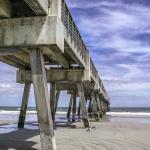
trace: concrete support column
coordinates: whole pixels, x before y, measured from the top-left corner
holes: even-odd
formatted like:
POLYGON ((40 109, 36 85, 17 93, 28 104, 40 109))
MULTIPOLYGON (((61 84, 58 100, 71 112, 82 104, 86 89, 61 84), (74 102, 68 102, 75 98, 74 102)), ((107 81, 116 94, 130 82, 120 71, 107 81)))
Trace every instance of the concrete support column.
POLYGON ((56 97, 55 110, 55 115, 57 110, 58 104, 58 103, 60 95, 60 90, 57 90, 56 97))
POLYGON ((73 101, 72 114, 72 122, 75 122, 76 120, 76 91, 74 91, 73 94, 73 101))
POLYGON ((56 144, 54 135, 53 124, 51 114, 50 104, 48 91, 46 75, 44 63, 44 60, 42 52, 39 50, 31 50, 31 66, 33 82, 34 92, 35 96, 38 119, 40 131, 41 145, 42 150, 56 150, 56 144))
POLYGON ((106 103, 103 101, 104 112, 106 115, 106 103))
POLYGON ((106 114, 105 110, 104 103, 101 97, 101 101, 99 102, 101 102, 101 106, 103 114, 106 114))
POLYGON ((83 119, 84 125, 85 127, 89 127, 90 126, 89 122, 88 115, 86 107, 86 103, 85 98, 83 84, 81 83, 77 83, 77 86, 79 95, 81 108, 83 119))
POLYGON ((55 116, 56 102, 56 83, 54 82, 51 83, 50 95, 50 99, 51 113, 53 122, 55 125, 55 116))
POLYGON ((97 121, 99 121, 98 106, 96 99, 94 91, 92 94, 92 98, 93 110, 92 110, 94 114, 96 122, 97 121))
POLYGON ((67 116, 68 121, 70 121, 70 115, 72 107, 73 99, 73 95, 71 94, 69 105, 68 109, 67 116))
POLYGON ((108 106, 106 100, 104 104, 105 104, 105 112, 109 111, 108 110, 108 106))
POLYGON ((81 108, 80 103, 79 101, 78 113, 78 117, 80 118, 80 112, 81 108))
POLYGON ((100 101, 99 95, 97 94, 96 93, 96 98, 98 109, 99 115, 102 119, 102 114, 103 116, 102 111, 100 101))
POLYGON ((92 115, 92 100, 90 98, 88 107, 88 111, 90 118, 92 115))
POLYGON ((20 112, 18 124, 18 128, 24 128, 26 114, 28 102, 30 90, 31 84, 25 83, 23 96, 22 101, 20 112))

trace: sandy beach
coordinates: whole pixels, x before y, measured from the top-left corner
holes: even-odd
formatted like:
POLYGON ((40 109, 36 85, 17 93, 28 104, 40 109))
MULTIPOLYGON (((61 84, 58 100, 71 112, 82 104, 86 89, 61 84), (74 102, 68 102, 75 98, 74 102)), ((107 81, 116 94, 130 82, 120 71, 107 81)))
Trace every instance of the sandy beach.
MULTIPOLYGON (((57 126, 55 132, 56 139, 57 143, 57 149, 60 150, 150 150, 150 141, 149 143, 150 136, 150 124, 129 122, 121 121, 111 121, 107 119, 104 119, 99 122, 91 122, 91 126, 94 127, 91 131, 83 128, 82 122, 73 123, 61 122, 57 122, 57 126)), ((33 122, 31 123, 28 122, 25 129, 18 130, 16 127, 16 124, 9 124, 12 122, 8 121, 5 123, 1 121, 0 130, 5 132, 0 134, 0 150, 40 150, 40 141, 39 132, 37 124, 33 122)))

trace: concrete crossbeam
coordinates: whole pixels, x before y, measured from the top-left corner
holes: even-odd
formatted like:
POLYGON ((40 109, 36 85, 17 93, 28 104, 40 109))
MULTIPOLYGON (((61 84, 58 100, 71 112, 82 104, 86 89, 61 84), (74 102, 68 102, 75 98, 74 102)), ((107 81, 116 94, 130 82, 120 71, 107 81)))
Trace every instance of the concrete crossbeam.
MULTIPOLYGON (((68 83, 58 83, 56 84, 57 90, 67 91, 65 90, 69 91, 66 93, 71 94, 72 94, 72 91, 77 90, 77 86, 76 83, 66 82, 68 83)), ((83 82, 83 86, 86 93, 87 90, 91 95, 91 92, 93 89, 95 83, 89 82, 83 82)))
POLYGON ((54 45, 55 46, 57 47, 56 51, 57 49, 61 52, 64 52, 64 29, 61 20, 55 16, 42 17, 40 16, 38 17, 32 17, 18 18, 6 19, 0 20, 0 48, 4 48, 6 49, 7 47, 16 48, 33 48, 48 47, 53 49, 54 45))
MULTIPOLYGON (((79 82, 87 79, 85 78, 84 77, 84 70, 82 69, 50 69, 46 71, 47 77, 47 81, 50 82, 60 82, 62 81, 79 82)), ((28 82, 26 83, 32 83, 32 78, 31 71, 25 70, 18 70, 17 73, 17 82, 22 83, 28 82)))

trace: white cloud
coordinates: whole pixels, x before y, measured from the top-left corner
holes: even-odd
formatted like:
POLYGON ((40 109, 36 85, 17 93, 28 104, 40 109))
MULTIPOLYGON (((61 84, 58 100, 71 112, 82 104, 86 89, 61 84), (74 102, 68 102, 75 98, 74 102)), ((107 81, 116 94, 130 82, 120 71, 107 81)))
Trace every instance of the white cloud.
POLYGON ((2 83, 1 85, 0 83, 0 88, 7 88, 7 89, 11 87, 11 85, 9 84, 2 83))
POLYGON ((150 9, 146 7, 135 4, 136 5, 131 5, 125 4, 120 1, 121 2, 116 2, 116 1, 113 3, 114 9, 107 7, 103 7, 103 4, 100 8, 98 4, 109 3, 111 4, 112 2, 105 1, 97 2, 88 2, 85 7, 84 2, 83 3, 79 3, 75 1, 74 2, 77 6, 78 7, 84 10, 84 8, 89 6, 86 6, 90 3, 90 7, 94 9, 96 6, 96 11, 93 15, 88 12, 88 9, 87 12, 89 13, 83 13, 81 17, 77 16, 76 15, 78 26, 79 26, 81 31, 86 35, 86 39, 91 43, 89 44, 93 46, 96 48, 112 48, 117 49, 121 51, 138 52, 142 51, 145 52, 149 52, 150 46, 150 45, 144 44, 146 43, 142 40, 137 40, 127 37, 130 36, 135 36, 136 34, 145 33, 149 33, 150 23, 146 20, 150 20, 150 9), (103 11, 104 15, 100 15, 103 11))

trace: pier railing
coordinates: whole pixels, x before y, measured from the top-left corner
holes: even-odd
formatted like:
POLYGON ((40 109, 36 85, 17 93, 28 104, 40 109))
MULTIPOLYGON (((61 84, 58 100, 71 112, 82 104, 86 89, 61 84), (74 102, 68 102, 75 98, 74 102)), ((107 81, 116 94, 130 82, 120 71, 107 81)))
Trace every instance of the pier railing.
POLYGON ((78 49, 77 50, 80 54, 80 55, 83 59, 86 65, 87 63, 87 55, 86 55, 88 50, 87 49, 83 41, 79 31, 78 28, 77 28, 75 23, 69 10, 65 1, 66 0, 62 0, 62 16, 61 18, 63 23, 65 27, 67 32, 67 36, 70 36, 71 37, 71 41, 74 42, 74 46, 78 49))
MULTIPOLYGON (((75 43, 74 44, 77 49, 77 50, 80 54, 80 55, 83 59, 86 65, 87 65, 88 55, 89 52, 88 51, 83 41, 79 31, 75 23, 71 14, 65 1, 66 0, 62 0, 62 16, 61 18, 63 23, 65 27, 67 32, 67 36, 70 36, 71 37, 71 41, 75 43)), ((94 64, 92 60, 90 60, 90 66, 91 72, 94 78, 96 78, 98 74, 98 73, 94 64)))
POLYGON ((89 52, 84 43, 81 36, 79 31, 75 23, 68 7, 65 1, 66 0, 62 0, 61 13, 61 18, 66 30, 68 38, 70 35, 71 41, 72 42, 73 42, 75 47, 80 54, 80 56, 81 56, 83 60, 86 65, 89 65, 91 73, 94 78, 97 83, 98 81, 99 87, 100 85, 105 94, 106 92, 106 91, 103 84, 100 79, 99 74, 98 76, 98 72, 92 60, 89 56, 89 52), (90 63, 90 64, 88 63, 89 61, 90 63))
POLYGON ((95 79, 97 79, 98 73, 94 64, 91 58, 90 61, 90 69, 92 74, 95 79))

